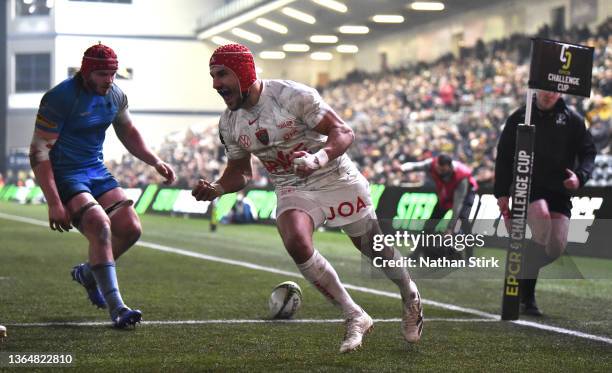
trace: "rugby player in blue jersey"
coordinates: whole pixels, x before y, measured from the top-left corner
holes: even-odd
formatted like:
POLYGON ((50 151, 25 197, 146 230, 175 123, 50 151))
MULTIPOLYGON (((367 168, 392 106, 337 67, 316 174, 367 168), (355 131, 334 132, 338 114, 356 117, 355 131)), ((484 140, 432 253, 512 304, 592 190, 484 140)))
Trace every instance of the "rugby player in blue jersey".
POLYGON ((80 71, 75 75, 49 90, 42 98, 37 116, 30 152, 31 166, 47 200, 50 228, 59 232, 69 231, 74 225, 89 241, 89 261, 73 268, 71 277, 85 288, 91 302, 101 308, 108 308, 114 327, 125 328, 140 321, 143 314, 126 306, 121 297, 115 271, 115 261, 139 239, 141 232, 141 224, 132 204, 116 180, 104 166, 102 149, 106 130, 112 123, 117 136, 130 153, 151 166, 171 184, 175 179, 175 174, 171 166, 161 160, 148 149, 139 132, 134 126, 130 117, 126 95, 114 83, 115 74, 118 68, 117 56, 112 49, 100 43, 87 49, 84 54, 80 71))

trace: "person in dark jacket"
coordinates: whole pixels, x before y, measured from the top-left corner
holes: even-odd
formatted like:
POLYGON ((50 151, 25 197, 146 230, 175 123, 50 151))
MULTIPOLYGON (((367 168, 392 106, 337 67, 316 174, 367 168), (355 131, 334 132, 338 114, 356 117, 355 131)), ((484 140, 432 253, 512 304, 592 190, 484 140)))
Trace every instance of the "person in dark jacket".
MULTIPOLYGON (((586 184, 593 170, 596 151, 591 135, 587 130, 583 118, 567 106, 559 93, 537 90, 535 96, 531 119, 536 128, 531 190, 527 221, 532 233, 531 239, 525 250, 524 256, 524 278, 521 282, 521 311, 525 314, 537 316, 542 315, 535 301, 535 286, 540 268, 552 262, 562 254, 566 248, 572 205, 570 197, 573 192, 586 184)), ((517 124, 525 122, 526 107, 523 106, 510 115, 502 132, 497 149, 494 192, 501 212, 507 219, 510 215, 509 200, 513 176, 517 124)))

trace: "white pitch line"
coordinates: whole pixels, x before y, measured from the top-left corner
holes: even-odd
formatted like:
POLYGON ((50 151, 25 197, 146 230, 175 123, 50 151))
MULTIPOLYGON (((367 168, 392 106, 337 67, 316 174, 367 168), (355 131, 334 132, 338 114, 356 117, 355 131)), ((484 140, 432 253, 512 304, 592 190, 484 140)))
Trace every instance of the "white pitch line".
MULTIPOLYGON (((212 320, 164 320, 142 321, 140 325, 191 325, 214 324, 316 324, 339 323, 344 323, 345 319, 301 319, 279 320, 257 319, 214 319, 212 320)), ((91 326, 110 326, 110 322, 102 321, 92 321, 88 322, 59 322, 37 323, 24 323, 6 324, 6 326, 13 327, 45 327, 68 326, 82 327, 91 326)), ((496 322, 496 320, 486 318, 482 319, 472 318, 425 318, 424 322, 471 322, 475 323, 482 322, 496 322)), ((374 319, 374 323, 397 323, 402 320, 399 318, 390 318, 386 319, 374 319)))
POLYGON ((606 337, 594 335, 578 331, 570 330, 562 328, 526 320, 517 320, 512 322, 519 325, 527 326, 539 329, 555 332, 562 334, 568 334, 573 336, 602 342, 612 344, 612 339, 606 337))
POLYGON ((41 220, 24 217, 9 214, 1 213, 0 214, 0 218, 6 218, 4 219, 22 222, 34 225, 49 227, 49 226, 48 222, 42 221, 41 220))
MULTIPOLYGON (((227 264, 288 276, 303 279, 303 277, 300 273, 282 270, 276 268, 259 265, 248 262, 224 258, 200 253, 153 243, 144 241, 138 241, 137 245, 160 251, 172 253, 205 260, 227 264)), ((433 301, 422 299, 423 303, 429 305, 450 310, 461 312, 478 316, 498 320, 499 316, 474 309, 433 301)), ((366 293, 394 298, 401 299, 400 294, 392 292, 374 289, 345 283, 343 285, 348 289, 366 293)))
MULTIPOLYGON (((301 274, 271 267, 263 266, 248 262, 230 259, 198 253, 191 251, 143 241, 138 241, 137 245, 157 250, 220 263, 228 264, 271 273, 280 274, 292 277, 303 278, 301 274)), ((549 325, 525 320, 508 321, 515 324, 586 339, 612 344, 612 338, 590 334, 579 331, 549 325)), ((440 308, 469 314, 493 320, 500 320, 500 316, 479 310, 468 308, 446 303, 422 299, 422 303, 440 308)), ((346 288, 366 293, 400 299, 400 295, 396 293, 359 286, 348 284, 343 284, 346 288)), ((8 214, 0 213, 0 218, 48 227, 48 223, 40 220, 8 214)))

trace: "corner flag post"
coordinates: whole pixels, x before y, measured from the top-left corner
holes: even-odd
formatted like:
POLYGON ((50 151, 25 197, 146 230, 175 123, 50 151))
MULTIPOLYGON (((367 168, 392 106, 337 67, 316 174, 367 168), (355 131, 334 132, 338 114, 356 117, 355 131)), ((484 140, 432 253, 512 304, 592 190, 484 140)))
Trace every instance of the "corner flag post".
POLYGON ((514 166, 511 215, 510 238, 510 243, 507 251, 501 316, 502 320, 515 320, 519 319, 520 291, 519 283, 523 276, 523 257, 527 219, 527 211, 531 186, 531 180, 534 157, 535 127, 530 122, 532 101, 534 90, 529 87, 527 94, 527 104, 524 124, 519 125, 517 129, 514 162, 514 166))
POLYGON ((516 139, 514 163, 510 235, 510 241, 506 259, 501 318, 503 320, 515 320, 519 319, 520 289, 519 284, 523 276, 525 238, 532 172, 534 160, 535 126, 531 124, 531 120, 533 97, 536 89, 590 97, 592 67, 593 63, 593 48, 584 46, 537 38, 532 40, 530 72, 526 100, 525 123, 518 126, 516 139))

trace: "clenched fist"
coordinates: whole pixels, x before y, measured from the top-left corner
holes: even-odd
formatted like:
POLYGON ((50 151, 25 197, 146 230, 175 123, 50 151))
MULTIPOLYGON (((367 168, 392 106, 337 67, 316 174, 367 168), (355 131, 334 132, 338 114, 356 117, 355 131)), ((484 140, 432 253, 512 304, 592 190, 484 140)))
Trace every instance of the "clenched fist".
POLYGON ((320 149, 317 153, 313 154, 303 151, 294 152, 291 156, 294 167, 294 173, 298 176, 303 178, 309 176, 317 170, 325 166, 329 162, 329 157, 324 149, 320 149))
POLYGON ((216 183, 211 183, 203 179, 199 179, 198 184, 193 188, 192 193, 196 200, 201 201, 211 201, 220 196, 224 193, 223 189, 220 184, 216 183))

